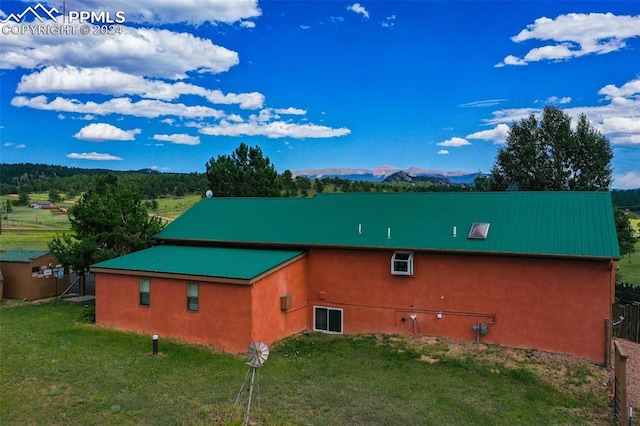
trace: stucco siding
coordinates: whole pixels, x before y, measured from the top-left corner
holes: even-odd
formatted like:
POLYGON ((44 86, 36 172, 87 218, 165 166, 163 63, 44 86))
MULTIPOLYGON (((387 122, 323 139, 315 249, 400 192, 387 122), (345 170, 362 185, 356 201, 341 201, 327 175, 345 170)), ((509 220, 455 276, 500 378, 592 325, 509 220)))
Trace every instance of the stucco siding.
POLYGON ((288 336, 304 330, 308 328, 307 289, 307 262, 306 257, 302 257, 293 263, 265 277, 253 285, 252 296, 253 315, 252 340, 264 342, 269 345, 288 336), (291 307, 286 310, 281 310, 280 297, 288 294, 291 295, 291 307))
POLYGON ((139 302, 139 277, 122 275, 98 273, 96 277, 96 321, 99 325, 126 330, 177 338, 189 342, 207 345, 230 352, 244 352, 251 339, 251 286, 203 282, 199 282, 199 308, 197 312, 192 312, 187 309, 187 282, 198 282, 165 278, 150 278, 150 306, 141 306, 139 302))
POLYGON ((488 323, 488 332, 480 340, 509 346, 567 353, 604 363, 605 334, 604 321, 610 317, 613 274, 607 261, 599 261, 414 253, 414 276, 395 276, 390 273, 391 251, 312 250, 309 255, 309 289, 310 305, 334 306, 343 309, 344 333, 403 333, 447 336, 470 340, 478 336, 471 326, 480 322, 488 323), (411 320, 411 315, 417 315, 417 320, 411 320))

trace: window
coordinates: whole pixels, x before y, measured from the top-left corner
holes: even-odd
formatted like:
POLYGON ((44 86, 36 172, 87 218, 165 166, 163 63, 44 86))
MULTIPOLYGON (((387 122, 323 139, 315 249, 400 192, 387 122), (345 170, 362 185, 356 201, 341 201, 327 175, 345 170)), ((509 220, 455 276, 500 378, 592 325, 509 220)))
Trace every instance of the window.
POLYGON ((391 262, 391 273, 395 275, 413 275, 413 252, 394 252, 391 262))
POLYGON ((487 237, 490 225, 490 223, 482 222, 472 223, 472 225, 467 239, 478 239, 485 240, 487 237))
POLYGON ((314 331, 321 331, 329 333, 342 333, 342 309, 319 307, 315 306, 314 309, 314 331))
POLYGON ((150 280, 147 278, 141 278, 140 281, 140 288, 139 297, 140 305, 143 306, 150 306, 150 280))
POLYGON ((198 283, 187 283, 187 310, 197 312, 199 308, 199 292, 198 283))

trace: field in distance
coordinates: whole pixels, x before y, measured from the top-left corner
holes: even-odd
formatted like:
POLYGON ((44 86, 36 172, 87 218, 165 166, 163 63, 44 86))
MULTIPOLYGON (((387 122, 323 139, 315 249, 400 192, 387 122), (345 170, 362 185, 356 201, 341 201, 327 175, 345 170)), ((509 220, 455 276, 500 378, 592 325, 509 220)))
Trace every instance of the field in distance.
MULTIPOLYGON (((25 249, 47 249, 48 242, 54 237, 64 232, 70 232, 69 216, 63 212, 68 211, 75 203, 78 198, 69 200, 65 200, 56 204, 57 209, 37 209, 27 206, 12 206, 9 214, 2 210, 0 236, 0 250, 25 249)), ((151 205, 154 201, 158 204, 155 210, 148 208, 149 214, 158 216, 169 222, 176 218, 200 200, 202 196, 195 194, 181 197, 173 197, 161 198, 147 201, 151 205)), ((29 194, 29 203, 38 202, 47 202, 48 193, 29 194)), ((0 205, 4 206, 6 201, 17 200, 18 196, 14 194, 0 196, 0 205)))

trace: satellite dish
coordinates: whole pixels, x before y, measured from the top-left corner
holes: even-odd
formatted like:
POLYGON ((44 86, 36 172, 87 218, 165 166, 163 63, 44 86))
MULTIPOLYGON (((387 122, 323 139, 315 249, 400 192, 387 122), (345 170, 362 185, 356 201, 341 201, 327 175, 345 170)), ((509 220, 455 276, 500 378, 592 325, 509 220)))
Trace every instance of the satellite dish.
POLYGON ((205 195, 207 198, 211 198, 213 196, 213 192, 211 190, 207 190, 205 194, 205 195))
POLYGON ((246 364, 254 368, 261 367, 267 359, 269 354, 269 350, 266 344, 259 342, 252 342, 249 346, 247 353, 247 357, 249 361, 246 364))

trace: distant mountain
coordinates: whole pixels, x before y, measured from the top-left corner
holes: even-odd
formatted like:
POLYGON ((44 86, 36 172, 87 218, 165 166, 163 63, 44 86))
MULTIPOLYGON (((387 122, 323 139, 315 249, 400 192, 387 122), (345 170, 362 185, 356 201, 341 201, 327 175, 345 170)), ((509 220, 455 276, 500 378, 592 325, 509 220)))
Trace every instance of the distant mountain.
POLYGON ((382 165, 373 169, 355 168, 339 168, 339 167, 315 169, 308 169, 292 171, 293 176, 304 176, 312 179, 330 177, 338 177, 344 179, 363 181, 382 182, 390 176, 400 172, 404 173, 411 178, 415 178, 421 176, 428 176, 438 178, 446 178, 450 183, 461 184, 468 184, 473 183, 477 173, 471 173, 464 171, 453 171, 427 170, 416 167, 412 167, 404 170, 399 168, 387 165, 382 165))
POLYGON ((383 182, 387 183, 400 182, 429 182, 438 185, 449 185, 453 182, 447 178, 443 177, 438 177, 431 175, 424 175, 412 176, 403 171, 399 171, 385 178, 383 182))

